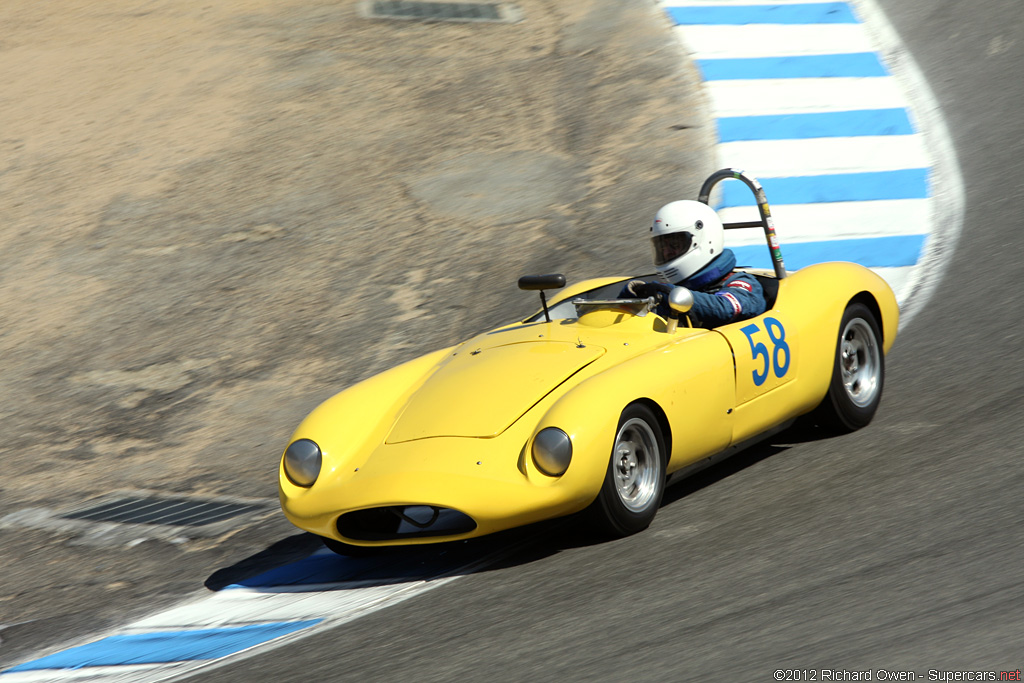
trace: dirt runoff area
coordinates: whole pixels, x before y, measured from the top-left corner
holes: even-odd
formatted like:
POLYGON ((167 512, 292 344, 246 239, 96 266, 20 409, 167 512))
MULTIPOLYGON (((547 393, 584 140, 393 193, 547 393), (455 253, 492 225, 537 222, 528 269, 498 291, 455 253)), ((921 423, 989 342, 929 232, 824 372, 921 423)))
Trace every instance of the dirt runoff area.
MULTIPOLYGON (((214 3, 161 0, 4 0, 0 10, 0 248, 4 260, 0 278, 0 460, 0 518, 28 508, 60 509, 122 488, 274 499, 278 457, 299 419, 327 396, 375 372, 534 310, 536 297, 517 291, 514 280, 526 272, 565 272, 570 280, 647 268, 646 222, 662 202, 693 195, 712 166, 712 131, 697 84, 659 9, 647 0, 522 0, 520 23, 431 23, 366 19, 353 0, 224 0, 214 3)), ((216 539, 93 544, 72 532, 11 526, 0 529, 0 662, 7 664, 70 635, 83 636, 202 588, 210 576, 269 548, 283 553, 303 544, 283 519, 275 517, 216 539)))

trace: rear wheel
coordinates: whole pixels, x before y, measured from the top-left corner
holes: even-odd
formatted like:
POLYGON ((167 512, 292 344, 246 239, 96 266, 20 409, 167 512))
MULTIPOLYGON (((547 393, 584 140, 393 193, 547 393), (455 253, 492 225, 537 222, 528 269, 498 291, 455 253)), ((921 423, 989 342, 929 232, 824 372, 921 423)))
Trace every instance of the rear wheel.
POLYGON ((840 327, 840 332, 837 342, 834 365, 828 393, 818 409, 818 422, 840 432, 849 432, 864 427, 872 420, 880 402, 884 381, 884 357, 878 322, 870 309, 859 303, 853 303, 846 309, 840 327))
POLYGON ((623 537, 643 530, 651 523, 660 505, 664 491, 667 454, 660 426, 653 412, 643 404, 632 404, 625 409, 620 418, 605 478, 599 493, 588 511, 592 524, 598 531, 616 537, 623 537))

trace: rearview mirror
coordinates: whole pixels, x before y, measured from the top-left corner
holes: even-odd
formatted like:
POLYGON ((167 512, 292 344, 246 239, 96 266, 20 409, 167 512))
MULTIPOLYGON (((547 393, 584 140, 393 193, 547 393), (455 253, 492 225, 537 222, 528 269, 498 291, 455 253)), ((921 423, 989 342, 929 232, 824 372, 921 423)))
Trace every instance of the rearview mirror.
POLYGON ((546 275, 529 275, 520 277, 518 281, 519 288, 523 290, 540 290, 540 296, 546 322, 551 322, 546 298, 543 290, 548 289, 557 289, 565 286, 566 282, 565 276, 561 274, 550 274, 546 275))

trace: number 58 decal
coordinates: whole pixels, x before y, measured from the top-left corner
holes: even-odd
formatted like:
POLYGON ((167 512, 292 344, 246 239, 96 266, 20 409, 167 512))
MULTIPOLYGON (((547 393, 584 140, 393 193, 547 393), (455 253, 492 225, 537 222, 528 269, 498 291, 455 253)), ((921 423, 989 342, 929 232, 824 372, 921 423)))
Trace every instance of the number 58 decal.
POLYGON ((771 361, 770 366, 777 378, 782 378, 788 370, 790 362, 790 349, 785 340, 785 330, 781 322, 774 318, 768 317, 764 319, 765 330, 773 348, 771 354, 764 343, 755 341, 754 336, 762 331, 756 323, 745 326, 739 330, 745 334, 750 344, 753 360, 763 356, 763 368, 760 373, 756 370, 752 372, 753 379, 755 386, 761 386, 766 381, 769 371, 769 356, 771 361))

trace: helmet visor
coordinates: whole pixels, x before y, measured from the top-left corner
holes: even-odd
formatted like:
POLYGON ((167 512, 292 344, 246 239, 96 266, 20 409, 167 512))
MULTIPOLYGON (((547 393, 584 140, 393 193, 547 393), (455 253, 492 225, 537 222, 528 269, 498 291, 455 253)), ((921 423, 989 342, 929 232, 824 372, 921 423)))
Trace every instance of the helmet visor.
POLYGON ((655 236, 652 239, 654 250, 654 257, 655 265, 659 266, 675 259, 689 251, 692 245, 693 237, 691 233, 684 231, 655 236))

